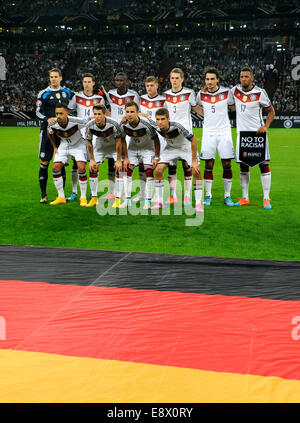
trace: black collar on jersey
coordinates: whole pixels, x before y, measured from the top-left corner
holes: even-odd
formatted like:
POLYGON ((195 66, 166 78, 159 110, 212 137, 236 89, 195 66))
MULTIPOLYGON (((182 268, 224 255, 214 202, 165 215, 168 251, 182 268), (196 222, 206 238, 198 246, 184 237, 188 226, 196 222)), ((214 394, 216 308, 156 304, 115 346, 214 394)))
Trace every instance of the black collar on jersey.
POLYGON ((95 121, 97 127, 100 129, 102 129, 106 127, 106 122, 107 124, 106 119, 105 117, 105 122, 103 126, 99 126, 95 121))
POLYGON ((100 129, 101 129, 105 128, 106 124, 107 124, 106 119, 105 117, 105 122, 104 126, 99 126, 96 122, 96 126, 100 129))
POLYGON ((218 84, 217 84, 217 90, 213 92, 210 92, 207 88, 207 93, 212 94, 213 94, 217 93, 220 89, 220 85, 218 84))
POLYGON ((173 94, 177 94, 181 92, 184 88, 183 86, 179 91, 175 92, 171 89, 171 91, 173 94))
POLYGON ((116 88, 118 95, 122 96, 127 94, 128 92, 128 87, 124 93, 119 93, 118 88, 116 88))
POLYGON ((134 127, 128 120, 128 124, 133 128, 136 128, 138 126, 140 122, 140 118, 138 116, 138 122, 134 127))
POLYGON ((164 130, 165 129, 161 129, 159 130, 165 133, 167 133, 170 129, 170 125, 171 127, 170 123, 168 129, 164 130))
POLYGON ((155 95, 157 96, 151 97, 147 94, 148 98, 152 100, 159 96, 159 94, 155 95))
POLYGON ((243 89, 241 84, 240 83, 241 89, 242 91, 246 93, 247 92, 249 92, 253 90, 255 86, 255 84, 253 84, 251 89, 247 90, 245 90, 243 89))
MULTIPOLYGON (((60 127, 64 129, 68 126, 69 122, 69 120, 67 117, 67 123, 65 127, 64 125, 64 127, 59 124, 60 127)), ((57 121, 57 123, 58 123, 58 122, 57 121)))

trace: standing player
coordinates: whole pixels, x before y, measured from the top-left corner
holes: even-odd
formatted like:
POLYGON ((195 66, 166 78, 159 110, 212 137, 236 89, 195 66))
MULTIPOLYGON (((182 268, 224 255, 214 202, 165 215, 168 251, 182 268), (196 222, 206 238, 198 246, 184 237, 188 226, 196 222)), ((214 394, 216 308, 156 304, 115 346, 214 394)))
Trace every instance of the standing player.
POLYGON ((156 129, 158 133, 166 139, 167 144, 161 155, 155 170, 156 177, 155 184, 156 187, 158 200, 151 209, 156 210, 164 207, 163 201, 164 181, 164 171, 169 164, 176 164, 177 160, 183 160, 191 167, 194 180, 194 190, 195 194, 196 212, 203 212, 203 208, 201 203, 202 195, 202 184, 200 168, 198 161, 197 139, 191 132, 186 129, 179 123, 170 121, 169 113, 166 108, 162 108, 156 111, 156 129))
MULTIPOLYGON (((250 205, 249 194, 249 187, 250 177, 249 166, 242 163, 239 159, 239 141, 240 131, 256 131, 256 133, 265 133, 273 120, 275 115, 274 109, 268 96, 264 89, 257 87, 254 83, 254 78, 252 70, 248 67, 243 67, 240 72, 240 83, 232 88, 235 104, 237 124, 236 162, 240 164, 240 180, 242 191, 242 198, 234 205, 241 206, 250 205), (262 117, 262 109, 266 110, 268 114, 265 124, 262 117)), ((266 146, 265 161, 259 165, 261 173, 261 180, 263 191, 263 206, 266 210, 272 208, 269 197, 271 184, 271 174, 269 166, 270 156, 268 142, 266 137, 266 146)))
POLYGON ((82 136, 80 129, 80 125, 83 126, 86 124, 86 119, 72 117, 72 121, 68 119, 68 107, 62 103, 58 103, 55 110, 56 118, 56 123, 48 125, 48 134, 54 150, 53 169, 53 175, 54 183, 58 192, 57 199, 50 203, 52 205, 56 205, 66 203, 63 181, 61 171, 63 167, 68 161, 70 156, 74 157, 78 166, 80 190, 81 190, 80 206, 86 207, 87 203, 86 197, 87 183, 87 175, 85 170, 87 158, 85 141, 82 136), (58 148, 56 147, 55 136, 60 138, 61 142, 58 148))
MULTIPOLYGON (((155 120, 155 111, 160 108, 164 107, 165 101, 165 96, 158 94, 158 83, 157 79, 153 76, 148 76, 145 80, 145 84, 146 94, 141 95, 140 104, 140 109, 141 115, 155 120)), ((145 188, 146 178, 144 168, 142 163, 140 163, 139 167, 140 189, 140 194, 134 197, 133 201, 138 201, 144 199, 145 193, 145 188)), ((160 151, 162 151, 165 145, 164 138, 159 136, 160 144, 160 151)))
MULTIPOLYGON (((183 87, 184 77, 183 71, 179 68, 173 68, 170 73, 170 78, 171 88, 164 93, 166 101, 164 106, 168 109, 171 121, 178 122, 192 134, 192 123, 191 110, 195 111, 196 113, 201 114, 201 108, 197 105, 195 92, 191 89, 183 87)), ((191 202, 192 172, 191 168, 183 161, 184 179, 184 204, 188 206, 191 202)), ((169 169, 170 197, 167 201, 168 204, 173 204, 177 202, 176 193, 176 183, 177 179, 176 172, 176 166, 171 166, 169 169)))
POLYGON ((145 196, 144 209, 150 208, 154 182, 153 171, 159 158, 160 150, 160 144, 156 132, 147 119, 139 116, 139 108, 137 103, 133 102, 126 103, 126 114, 127 122, 121 125, 124 132, 128 137, 128 156, 129 164, 127 168, 127 176, 124 182, 125 200, 120 207, 127 207, 131 205, 132 175, 135 167, 139 165, 139 163, 143 163, 145 170, 146 177, 145 196))
MULTIPOLYGON (((83 91, 79 92, 80 93, 74 95, 70 101, 68 106, 70 110, 76 110, 77 114, 77 117, 89 119, 93 116, 93 106, 100 104, 104 104, 104 100, 102 96, 94 93, 95 80, 94 75, 90 73, 83 74, 82 81, 83 91)), ((78 174, 77 166, 76 161, 73 160, 72 175, 72 193, 67 200, 70 201, 74 200, 77 196, 78 174)), ((82 128, 81 132, 83 136, 85 136, 84 132, 86 128, 82 128)))
POLYGON ((200 158, 205 161, 204 181, 205 191, 205 198, 204 205, 210 206, 212 196, 211 192, 213 180, 213 169, 217 150, 221 160, 223 168, 224 198, 224 203, 228 206, 234 206, 231 196, 232 178, 231 159, 235 158, 231 132, 231 127, 228 114, 228 106, 234 104, 233 97, 229 88, 226 88, 219 85, 219 76, 218 71, 214 68, 208 68, 205 72, 205 86, 203 90, 200 90, 197 96, 197 103, 203 108, 204 116, 202 140, 200 158))
MULTIPOLYGON (((54 68, 49 71, 50 85, 45 89, 39 92, 36 104, 36 117, 42 121, 41 125, 39 147, 40 168, 39 171, 39 181, 41 192, 41 198, 40 203, 47 203, 47 195, 48 167, 53 155, 53 147, 47 135, 47 128, 48 124, 55 123, 55 107, 60 102, 64 102, 68 104, 70 99, 74 96, 74 93, 65 87, 61 87, 62 75, 61 70, 54 68)), ((62 171, 63 178, 65 181, 65 169, 63 166, 62 171)), ((56 138, 56 146, 60 141, 56 138)))
MULTIPOLYGON (((125 115, 125 106, 128 102, 133 101, 140 105, 140 98, 136 91, 129 89, 129 82, 127 74, 123 72, 120 72, 116 74, 114 81, 116 88, 109 90, 106 94, 105 90, 106 98, 110 106, 111 118, 115 119, 119 124, 125 115)), ((107 199, 111 198, 115 198, 114 189, 115 174, 114 161, 111 157, 108 161, 108 175, 110 182, 110 193, 107 197, 107 199)))
POLYGON ((99 165, 104 162, 105 157, 112 157, 114 160, 114 164, 116 171, 116 204, 120 205, 120 198, 121 194, 120 189, 120 181, 119 174, 122 170, 122 135, 120 125, 114 120, 105 116, 107 110, 105 106, 100 104, 93 107, 93 111, 94 119, 89 122, 86 127, 86 135, 87 145, 90 156, 89 172, 90 179, 89 179, 92 197, 87 207, 91 207, 98 204, 97 192, 98 190, 98 173, 99 165), (92 142, 94 137, 95 139, 94 143, 92 142))

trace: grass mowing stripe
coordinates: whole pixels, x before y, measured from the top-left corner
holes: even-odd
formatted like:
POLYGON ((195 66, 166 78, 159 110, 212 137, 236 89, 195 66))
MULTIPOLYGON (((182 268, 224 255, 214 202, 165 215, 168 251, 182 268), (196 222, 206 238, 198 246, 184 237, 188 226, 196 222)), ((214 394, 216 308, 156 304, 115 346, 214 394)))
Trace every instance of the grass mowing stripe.
MULTIPOLYGON (((1 128, 0 138, 1 148, 0 157, 1 203, 0 244, 56 246, 61 247, 103 249, 125 251, 159 252, 163 253, 279 260, 300 260, 299 199, 300 172, 296 159, 299 145, 298 141, 300 130, 294 129, 270 129, 269 134, 272 180, 271 194, 273 209, 269 211, 262 209, 262 192, 259 167, 251 168, 250 191, 250 207, 230 208, 223 205, 223 192, 222 169, 218 157, 215 163, 212 206, 205 209, 204 223, 200 226, 185 227, 186 215, 159 216, 131 216, 99 216, 94 208, 81 208, 78 201, 59 206, 39 205, 40 193, 38 179, 38 170, 39 166, 38 153, 39 128, 14 128, 1 128), (288 148, 281 148, 287 144, 288 148)), ((235 202, 241 194, 239 175, 239 166, 232 160, 233 176, 232 197, 235 202)), ((51 201, 57 195, 49 168, 48 196, 51 201)), ((71 165, 67 170, 66 196, 71 192, 71 165)), ((107 162, 100 171, 100 179, 107 177, 107 162)), ((183 180, 182 165, 178 164, 178 179, 183 180)), ((201 140, 201 129, 194 129, 195 135, 201 140)), ((205 163, 201 162, 202 177, 205 163)), ((138 173, 136 169, 133 176, 138 179, 138 173)))

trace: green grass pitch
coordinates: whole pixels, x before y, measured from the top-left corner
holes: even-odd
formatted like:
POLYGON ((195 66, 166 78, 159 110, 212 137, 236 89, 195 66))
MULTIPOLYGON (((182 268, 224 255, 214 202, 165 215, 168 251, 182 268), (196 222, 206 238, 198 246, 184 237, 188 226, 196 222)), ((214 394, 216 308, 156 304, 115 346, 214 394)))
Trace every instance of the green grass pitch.
MULTIPOLYGON (((300 168, 299 164, 300 146, 300 129, 273 129, 269 131, 272 179, 271 196, 273 209, 268 211, 262 208, 262 192, 259 167, 251 168, 250 193, 251 206, 247 207, 226 207, 223 203, 223 190, 222 171, 219 158, 217 158, 214 171, 213 200, 211 207, 205 208, 204 221, 201 226, 186 226, 187 215, 174 215, 172 207, 170 215, 130 215, 99 215, 95 208, 81 208, 78 201, 57 206, 39 205, 40 195, 38 180, 38 170, 39 166, 38 153, 39 128, 2 128, 0 133, 1 153, 0 179, 1 183, 1 209, 0 244, 28 245, 111 250, 151 252, 192 255, 279 260, 300 260, 300 168)), ((232 197, 235 202, 241 194, 239 175, 239 167, 232 161, 233 175, 232 197)), ((50 167, 48 185, 48 199, 53 200, 56 196, 50 167)), ((67 169, 66 195, 71 194, 71 165, 67 169)), ((105 162, 100 173, 100 179, 107 175, 107 165, 105 162)), ((195 135, 201 140, 201 129, 195 129, 195 135)), ((181 163, 179 166, 178 178, 183 180, 181 163)), ((201 171, 203 176, 204 165, 201 161, 201 171)), ((136 169, 133 175, 139 175, 136 169)))

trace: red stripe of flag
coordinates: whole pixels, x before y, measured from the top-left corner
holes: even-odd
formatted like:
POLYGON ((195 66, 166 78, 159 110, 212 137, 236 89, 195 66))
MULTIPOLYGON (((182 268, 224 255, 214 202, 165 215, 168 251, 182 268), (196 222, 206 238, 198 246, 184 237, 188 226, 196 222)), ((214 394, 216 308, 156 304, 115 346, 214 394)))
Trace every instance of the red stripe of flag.
POLYGON ((299 352, 300 340, 295 337, 297 318, 300 314, 300 302, 224 296, 174 292, 50 284, 34 282, 2 281, 0 285, 1 310, 0 314, 5 318, 7 330, 7 341, 1 341, 0 347, 73 356, 118 360, 215 371, 280 377, 300 380, 299 352))

